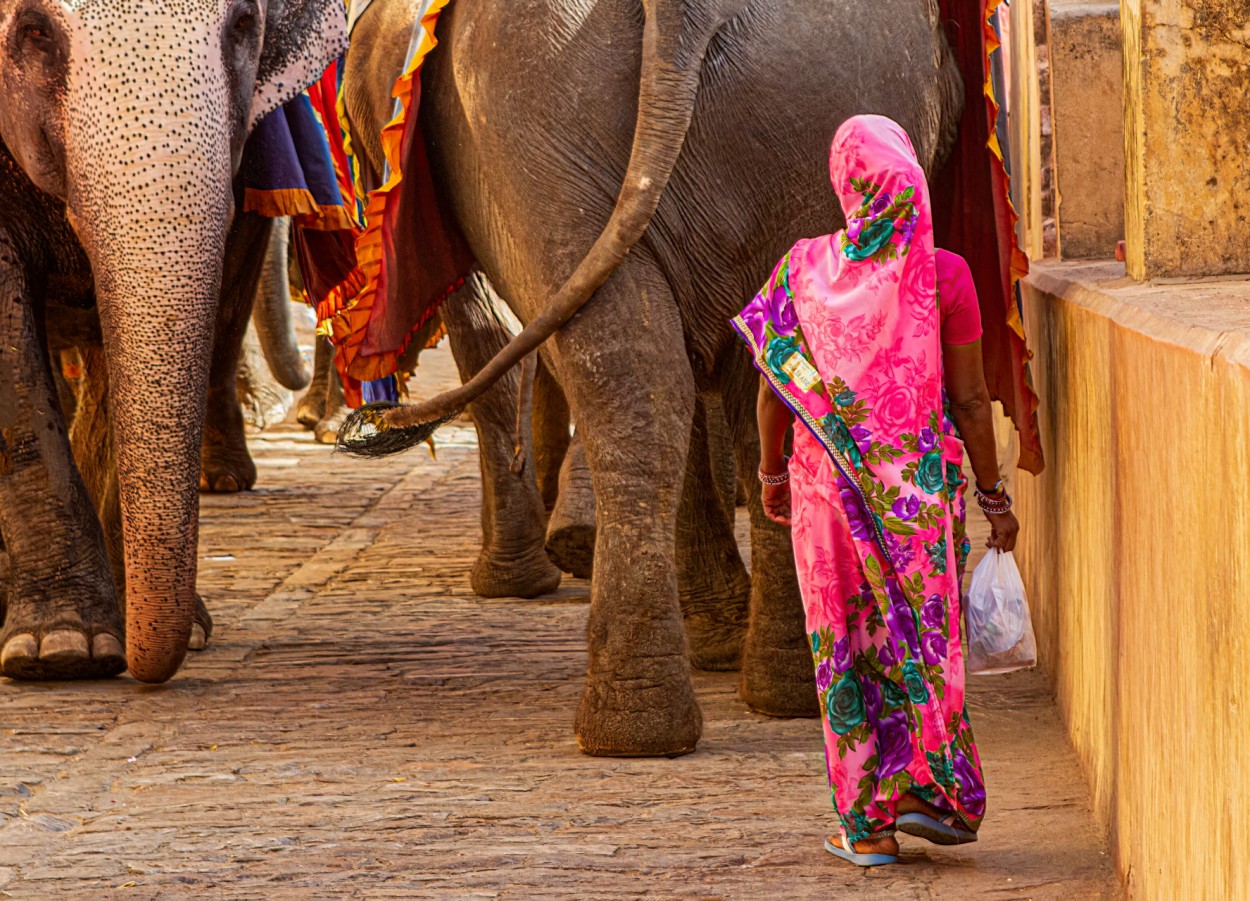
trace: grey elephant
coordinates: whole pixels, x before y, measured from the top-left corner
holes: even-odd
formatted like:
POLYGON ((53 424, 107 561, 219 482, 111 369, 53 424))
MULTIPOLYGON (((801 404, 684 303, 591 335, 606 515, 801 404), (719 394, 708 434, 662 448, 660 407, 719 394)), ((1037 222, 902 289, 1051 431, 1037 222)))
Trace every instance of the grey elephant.
MULTIPOLYGON (((507 299, 526 329, 461 388, 422 404, 367 416, 390 447, 397 433, 417 440, 540 346, 572 409, 591 474, 597 515, 587 681, 574 726, 583 751, 599 755, 676 755, 694 750, 703 724, 690 679, 689 658, 727 659, 735 646, 725 633, 749 627, 738 639, 742 696, 753 708, 776 716, 814 713, 812 672, 787 531, 764 518, 756 490, 750 492, 752 564, 749 581, 712 486, 718 481, 700 449, 700 396, 719 395, 734 444, 738 471, 749 476, 759 466, 754 407, 758 379, 727 325, 795 238, 832 231, 839 217, 824 169, 835 127, 854 113, 888 114, 906 128, 930 172, 952 146, 963 103, 962 82, 933 2, 886 0, 872 4, 801 0, 513 0, 505 4, 457 0, 438 20, 439 47, 424 64, 420 114, 435 180, 481 268, 507 299)), ((388 90, 403 56, 419 4, 408 0, 375 0, 356 27, 344 77, 351 120, 377 128, 389 112, 388 90)), ((339 439, 356 447, 351 421, 339 439)))
MULTIPOLYGON (((10 557, 0 649, 0 672, 26 678, 106 676, 127 667, 140 681, 163 682, 176 672, 188 647, 196 611, 198 488, 202 466, 211 470, 218 444, 203 426, 240 418, 234 381, 238 362, 212 353, 223 332, 240 339, 263 262, 270 222, 239 213, 241 192, 236 177, 243 145, 256 122, 314 80, 346 49, 344 10, 340 0, 196 0, 175 4, 119 0, 0 0, 0 340, 0 532, 10 557), (58 402, 47 350, 68 344, 87 348, 86 379, 108 385, 91 417, 77 416, 70 434, 58 402), (119 596, 124 590, 125 624, 119 612, 119 596)), ((226 469, 237 448, 226 445, 226 469)))

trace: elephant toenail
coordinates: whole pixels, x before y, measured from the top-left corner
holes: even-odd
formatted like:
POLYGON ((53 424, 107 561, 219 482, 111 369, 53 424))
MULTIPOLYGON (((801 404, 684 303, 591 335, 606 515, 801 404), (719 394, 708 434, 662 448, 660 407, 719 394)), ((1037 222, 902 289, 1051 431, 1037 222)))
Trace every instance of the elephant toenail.
POLYGON ((124 659, 124 650, 119 638, 107 633, 99 633, 92 639, 92 656, 97 662, 111 659, 124 659))
POLYGON ((0 667, 4 667, 14 662, 33 660, 38 654, 38 643, 32 634, 19 634, 10 639, 5 645, 3 651, 0 655, 0 667))
POLYGON ((205 649, 207 642, 207 635, 203 626, 195 622, 192 626, 191 633, 188 645, 188 650, 199 651, 205 649))
POLYGON ((62 630, 47 634, 40 645, 39 654, 40 659, 45 660, 55 657, 69 657, 86 659, 89 655, 89 648, 86 636, 79 631, 62 630))

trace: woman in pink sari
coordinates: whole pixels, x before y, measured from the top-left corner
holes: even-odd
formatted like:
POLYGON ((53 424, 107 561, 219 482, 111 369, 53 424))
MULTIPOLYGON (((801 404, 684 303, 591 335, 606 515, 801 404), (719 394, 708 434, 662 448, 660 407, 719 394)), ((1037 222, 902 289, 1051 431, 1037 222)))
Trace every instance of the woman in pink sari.
POLYGON ((831 147, 831 177, 849 225, 844 231, 796 243, 762 290, 734 321, 763 375, 758 412, 762 447, 760 474, 768 516, 791 526, 821 705, 828 776, 841 830, 826 842, 827 850, 862 867, 895 862, 897 829, 944 845, 974 841, 986 805, 980 762, 965 708, 960 581, 970 546, 965 533, 963 457, 966 446, 977 483, 977 500, 993 526, 990 545, 1010 551, 1019 529, 1001 484, 981 359, 979 310, 967 265, 959 256, 935 250, 927 183, 903 128, 881 116, 857 116, 841 126, 831 147), (792 458, 783 457, 785 435, 797 416, 792 458))

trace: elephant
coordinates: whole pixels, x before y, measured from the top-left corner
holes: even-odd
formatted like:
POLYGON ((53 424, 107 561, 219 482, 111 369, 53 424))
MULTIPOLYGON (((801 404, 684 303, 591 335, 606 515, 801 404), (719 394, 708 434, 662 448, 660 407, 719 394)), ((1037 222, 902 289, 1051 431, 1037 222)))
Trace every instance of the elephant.
MULTIPOLYGON (((887 0, 871 4, 800 0, 520 0, 495 4, 458 0, 437 21, 438 47, 423 64, 419 114, 435 183, 479 266, 510 304, 525 329, 463 386, 417 405, 359 414, 394 448, 396 434, 415 442, 538 348, 568 401, 591 475, 597 523, 588 636, 590 666, 573 727, 583 753, 607 756, 675 756, 695 750, 703 728, 691 678, 690 660, 733 661, 741 666, 740 695, 752 709, 781 717, 815 713, 812 666, 787 530, 766 520, 756 490, 748 491, 752 566, 748 577, 717 494, 705 444, 707 397, 717 397, 733 441, 736 472, 751 477, 759 461, 754 409, 759 378, 728 325, 795 239, 829 232, 842 224, 824 166, 837 125, 857 112, 889 115, 906 129, 930 174, 952 149, 963 105, 963 83, 934 2, 887 0)), ((356 25, 343 76, 348 117, 375 134, 390 112, 389 90, 403 59, 419 4, 408 0, 375 0, 356 25)), ((343 449, 366 446, 368 441, 349 418, 339 436, 343 449)))
MULTIPOLYGON (((303 360, 295 331, 294 318, 299 312, 288 274, 288 252, 291 226, 289 218, 279 218, 272 228, 260 284, 257 290, 250 324, 245 335, 237 382, 238 394, 245 422, 259 431, 283 419, 295 401, 294 393, 308 387, 313 377, 303 360)), ((311 320, 311 311, 303 312, 311 320)))
POLYGON ((0 0, 0 305, 0 481, 0 533, 9 556, 4 625, 0 635, 0 673, 21 678, 88 678, 114 675, 126 668, 141 682, 162 683, 177 673, 190 643, 197 609, 198 488, 202 472, 234 478, 242 429, 236 391, 237 353, 213 352, 240 345, 268 242, 271 222, 243 210, 238 174, 243 145, 256 122, 315 80, 347 47, 342 0, 196 0, 174 5, 130 0, 0 0), (96 400, 89 418, 80 409, 70 429, 61 410, 48 354, 76 346, 84 356, 84 393, 96 400))

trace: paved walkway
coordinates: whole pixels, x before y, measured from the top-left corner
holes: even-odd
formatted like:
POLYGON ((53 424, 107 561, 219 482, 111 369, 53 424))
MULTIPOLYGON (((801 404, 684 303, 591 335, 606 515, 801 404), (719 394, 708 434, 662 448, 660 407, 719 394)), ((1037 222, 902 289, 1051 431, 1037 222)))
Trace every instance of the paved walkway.
MULTIPOLYGON (((102 683, 31 685, 0 682, 0 894, 16 898, 165 899, 482 898, 1055 899, 1120 897, 1103 844, 1092 823, 1084 784, 1041 676, 1026 674, 975 680, 971 707, 987 769, 990 808, 979 844, 949 851, 906 838, 901 866, 859 872, 830 858, 820 844, 832 826, 817 723, 756 717, 735 698, 735 674, 696 674, 707 727, 697 754, 676 760, 598 760, 579 755, 570 726, 583 681, 587 583, 570 579, 556 596, 539 601, 484 601, 470 594, 467 577, 478 536, 478 473, 472 429, 456 426, 440 432, 437 462, 423 449, 381 463, 337 459, 298 428, 284 427, 253 440, 261 487, 250 495, 205 498, 200 586, 219 624, 210 650, 195 656, 168 687, 143 687, 125 678, 102 683)), ((445 362, 422 370, 448 377, 445 362)))

